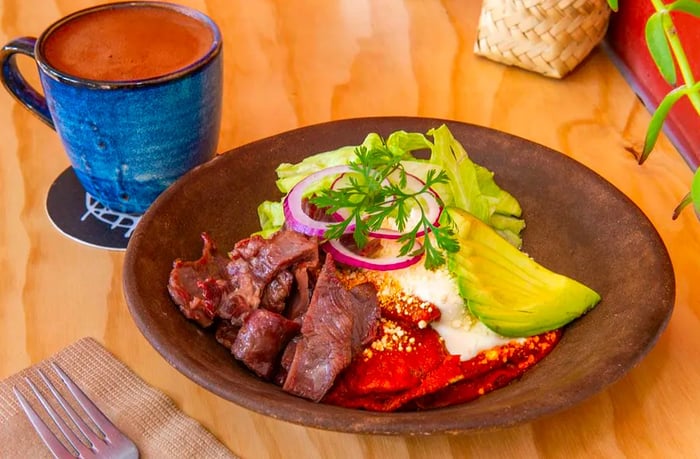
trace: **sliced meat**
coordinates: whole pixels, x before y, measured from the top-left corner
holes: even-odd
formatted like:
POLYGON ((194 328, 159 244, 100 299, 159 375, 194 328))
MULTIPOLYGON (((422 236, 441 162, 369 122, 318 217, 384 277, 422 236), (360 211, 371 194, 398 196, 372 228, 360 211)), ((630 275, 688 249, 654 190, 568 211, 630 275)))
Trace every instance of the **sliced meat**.
POLYGON ((218 342, 225 347, 230 350, 234 343, 240 327, 232 324, 226 321, 219 321, 216 326, 215 337, 218 342))
POLYGON ((263 246, 267 244, 266 239, 258 235, 254 235, 250 237, 239 241, 234 245, 234 249, 230 254, 231 258, 242 258, 246 260, 249 260, 255 257, 263 246))
POLYGON ((351 344, 353 355, 363 348, 379 336, 381 329, 379 319, 380 319, 381 311, 377 301, 377 291, 375 287, 372 283, 367 282, 353 287, 350 291, 357 300, 355 304, 356 308, 352 332, 352 339, 351 344))
POLYGON ((304 263, 309 265, 318 264, 319 257, 317 240, 291 230, 281 230, 273 235, 268 241, 255 235, 250 239, 262 239, 265 243, 261 245, 259 240, 254 243, 256 250, 252 251, 246 246, 246 250, 241 250, 238 243, 236 249, 242 258, 248 261, 255 276, 262 285, 267 285, 281 271, 294 264, 304 263), (250 256, 253 252, 255 256, 250 256))
POLYGON ((280 386, 283 386, 285 380, 294 357, 296 351, 296 347, 301 335, 296 335, 287 345, 284 350, 281 356, 280 360, 280 364, 277 373, 274 378, 274 383, 280 386))
POLYGON ((231 289, 225 300, 221 302, 221 308, 217 313, 222 317, 240 323, 248 312, 261 306, 266 289, 272 289, 268 293, 272 311, 286 304, 286 298, 281 297, 284 292, 288 296, 291 289, 291 283, 287 289, 287 275, 283 275, 285 279, 277 279, 280 274, 292 266, 319 266, 318 240, 290 230, 281 230, 268 240, 256 235, 238 242, 229 254, 231 260, 226 268, 231 284, 231 289), (279 284, 270 286, 276 278, 279 284))
POLYGON ((205 234, 202 258, 191 262, 175 261, 168 287, 171 295, 186 316, 205 326, 216 323, 215 336, 218 342, 230 349, 232 354, 260 377, 277 382, 286 391, 319 402, 331 387, 339 373, 348 367, 354 356, 375 337, 379 328, 380 311, 374 286, 368 283, 356 286, 349 291, 338 278, 333 258, 328 255, 321 267, 317 240, 290 230, 282 230, 269 239, 253 236, 237 243, 227 257, 219 255, 212 241, 205 234))
POLYGON ((373 285, 363 286, 353 292, 346 289, 338 278, 332 256, 328 254, 318 279, 308 309, 303 317, 301 329, 301 337, 296 345, 296 349, 283 386, 284 391, 319 402, 333 384, 338 374, 349 365, 353 357, 361 348, 362 344, 374 338, 380 313, 375 291, 370 295, 370 289, 375 290, 373 285))
POLYGON ((229 260, 224 256, 220 255, 214 243, 207 233, 203 233, 202 237, 204 244, 201 257, 194 261, 183 261, 179 259, 175 260, 169 277, 168 290, 171 297, 186 317, 195 321, 203 327, 207 327, 211 325, 215 317, 222 298, 228 290, 228 275, 226 269, 229 260))
POLYGON ((290 340, 299 332, 300 326, 298 322, 289 320, 277 313, 264 309, 257 309, 252 311, 245 317, 231 349, 234 356, 259 376, 268 380, 274 376, 278 366, 279 356, 290 340))
POLYGON ((291 293, 288 302, 288 309, 285 315, 292 320, 300 317, 305 313, 308 308, 312 292, 313 284, 311 277, 310 270, 303 266, 294 269, 294 273, 295 287, 291 293))
POLYGON ((217 311, 218 316, 227 320, 231 320, 235 324, 240 325, 246 314, 259 306, 263 286, 259 285, 256 278, 251 271, 249 264, 241 258, 237 258, 230 261, 226 267, 229 285, 225 295, 219 303, 219 307, 217 311))
POLYGON ((261 307, 282 314, 286 307, 286 303, 292 289, 294 279, 294 275, 288 270, 283 270, 266 286, 263 292, 261 302, 261 307))

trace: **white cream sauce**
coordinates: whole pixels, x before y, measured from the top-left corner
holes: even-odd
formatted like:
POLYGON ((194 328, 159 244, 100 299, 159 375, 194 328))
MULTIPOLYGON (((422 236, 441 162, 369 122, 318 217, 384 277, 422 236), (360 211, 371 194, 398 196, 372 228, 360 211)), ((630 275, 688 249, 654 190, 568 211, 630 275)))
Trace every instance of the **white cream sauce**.
POLYGON ((405 293, 413 295, 424 301, 431 302, 441 310, 441 318, 430 325, 442 336, 448 351, 452 354, 461 356, 461 360, 468 360, 474 357, 480 352, 514 341, 523 342, 523 338, 509 338, 501 336, 491 330, 476 318, 470 314, 459 292, 456 280, 445 267, 432 271, 426 270, 421 262, 406 268, 390 272, 391 276, 398 282, 405 293))

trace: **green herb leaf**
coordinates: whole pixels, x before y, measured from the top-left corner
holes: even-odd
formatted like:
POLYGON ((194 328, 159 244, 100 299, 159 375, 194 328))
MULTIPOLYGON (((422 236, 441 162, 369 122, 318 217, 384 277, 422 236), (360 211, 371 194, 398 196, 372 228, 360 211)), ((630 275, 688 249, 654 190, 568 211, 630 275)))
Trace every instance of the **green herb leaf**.
MULTIPOLYGON (((393 218, 397 228, 402 234, 398 241, 401 245, 400 255, 408 255, 416 244, 419 232, 424 231, 421 251, 425 256, 425 265, 427 269, 434 269, 446 263, 444 252, 453 252, 460 249, 451 224, 434 225, 426 216, 425 205, 421 197, 429 194, 434 186, 447 183, 449 179, 445 171, 428 170, 424 183, 418 190, 407 187, 407 174, 401 161, 402 157, 391 151, 386 144, 370 147, 361 146, 356 149, 356 159, 349 164, 352 171, 347 180, 335 188, 322 189, 314 196, 310 198, 311 203, 326 210, 329 215, 342 209, 350 214, 344 220, 330 225, 324 236, 330 239, 339 239, 350 223, 354 224, 353 238, 358 247, 363 248, 369 240, 369 233, 380 229, 387 218, 393 218), (420 212, 416 222, 410 221, 411 213, 415 208, 420 212)), ((438 196, 439 205, 445 205, 438 196)))
POLYGON ((665 80, 672 86, 676 86, 677 77, 675 64, 671 50, 666 35, 668 27, 673 28, 668 11, 657 11, 649 17, 645 29, 645 36, 649 51, 659 71, 665 80))
POLYGON ((608 4, 611 9, 616 12, 618 11, 618 0, 608 0, 608 4))
POLYGON ((677 0, 667 6, 670 11, 680 11, 700 18, 700 3, 696 0, 677 0))
POLYGON ((700 169, 696 169, 691 186, 690 194, 693 202, 696 214, 700 215, 700 169))
POLYGON ((645 161, 655 145, 662 128, 665 120, 674 104, 682 97, 688 93, 689 89, 685 86, 681 86, 669 92, 662 100, 653 115, 648 128, 642 153, 639 159, 640 165, 645 161))

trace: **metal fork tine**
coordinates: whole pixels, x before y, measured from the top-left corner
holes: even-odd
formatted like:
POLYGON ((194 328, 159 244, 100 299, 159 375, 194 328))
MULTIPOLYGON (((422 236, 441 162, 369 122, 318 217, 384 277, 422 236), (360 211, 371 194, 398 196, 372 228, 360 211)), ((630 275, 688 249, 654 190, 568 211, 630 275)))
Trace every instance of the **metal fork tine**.
POLYGON ((51 419, 62 433, 64 438, 59 438, 40 417, 17 387, 13 387, 14 393, 28 418, 43 441, 56 459, 73 458, 78 457, 82 459, 98 457, 102 458, 129 459, 139 458, 139 451, 135 444, 114 425, 86 395, 55 362, 51 362, 51 366, 79 405, 84 413, 79 414, 65 399, 56 387, 41 369, 37 369, 38 374, 50 392, 45 397, 28 377, 24 379, 51 419), (74 425, 70 427, 62 416, 57 413, 51 403, 59 403, 74 425), (49 403, 47 399, 54 398, 54 402, 49 403), (86 415, 91 421, 85 420, 86 415))
MULTIPOLYGON (((49 416, 54 422, 74 449, 83 457, 87 454, 94 452, 94 446, 88 447, 83 442, 71 429, 45 398, 31 380, 25 377, 25 380, 49 416)), ((60 403, 63 407, 67 404, 63 398, 55 389, 45 376, 39 371, 40 374, 51 390, 57 397, 60 403)))
MULTIPOLYGON (((89 443, 87 446, 94 451, 96 450, 95 443, 99 442, 101 438, 97 436, 90 426, 78 415, 72 407, 55 387, 42 370, 38 369, 37 371, 39 375, 61 406, 89 443)), ((66 432, 62 432, 68 437, 69 436, 66 432)), ((65 423, 60 423, 67 427, 65 423)), ((80 441, 76 436, 76 440, 80 441)), ((71 429, 71 434, 73 433, 71 429)))
POLYGON ((22 408, 37 432, 43 441, 47 446, 56 459, 71 458, 75 456, 69 452, 39 416, 29 403, 22 393, 18 390, 16 386, 13 386, 13 391, 22 408))
POLYGON ((57 373, 83 409, 104 434, 106 443, 112 443, 118 438, 124 436, 102 412, 67 375, 55 362, 51 362, 51 366, 57 373))

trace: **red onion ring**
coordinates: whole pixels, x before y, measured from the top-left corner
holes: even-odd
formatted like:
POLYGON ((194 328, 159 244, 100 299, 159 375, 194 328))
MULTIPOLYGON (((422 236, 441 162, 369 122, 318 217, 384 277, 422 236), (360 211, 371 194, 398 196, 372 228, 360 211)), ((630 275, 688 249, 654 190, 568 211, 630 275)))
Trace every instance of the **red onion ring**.
MULTIPOLYGON (((283 201, 283 210, 286 222, 289 228, 306 235, 322 237, 328 228, 329 222, 317 220, 312 218, 304 212, 302 202, 305 190, 314 183, 328 176, 343 174, 351 171, 350 167, 346 165, 340 165, 323 169, 311 174, 300 181, 292 188, 283 201)), ((346 228, 345 233, 351 233, 354 229, 355 225, 351 224, 346 228)))
MULTIPOLYGON (((283 201, 283 210, 287 225, 292 230, 312 236, 323 237, 328 229, 331 223, 314 219, 304 212, 303 199, 306 190, 312 185, 320 180, 333 175, 339 176, 333 181, 332 187, 336 187, 343 175, 353 171, 348 165, 340 165, 320 170, 304 178, 293 187, 283 201)), ((329 240, 321 246, 334 256, 336 260, 351 266, 376 270, 391 270, 404 268, 415 264, 422 258, 422 254, 391 257, 371 258, 360 255, 352 251, 337 240, 329 240)), ((432 224, 436 226, 442 211, 437 193, 431 189, 420 197, 425 200, 426 210, 425 215, 432 224)), ((382 228, 369 233, 371 237, 390 239, 399 239, 403 234, 395 229, 382 228)), ((416 192, 425 186, 425 182, 416 176, 406 173, 406 189, 416 192)), ((342 221, 350 216, 341 209, 332 216, 336 219, 342 221)), ((355 225, 351 223, 346 228, 343 234, 349 234, 354 231, 355 225)), ((418 252, 422 247, 417 240, 410 253, 418 252)), ((417 237, 422 237, 426 231, 418 231, 417 237)))
MULTIPOLYGON (((338 240, 329 240, 321 246, 324 250, 332 255, 334 260, 341 263, 359 268, 382 271, 401 269, 415 264, 421 260, 423 254, 391 257, 373 258, 362 256, 352 251, 338 240)), ((417 240, 414 246, 410 252, 414 252, 422 247, 417 240)))

